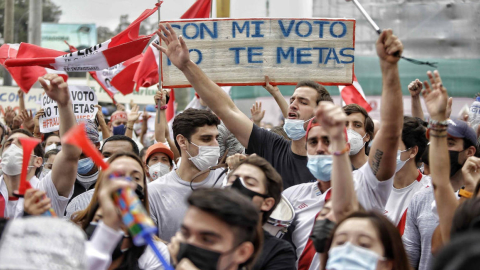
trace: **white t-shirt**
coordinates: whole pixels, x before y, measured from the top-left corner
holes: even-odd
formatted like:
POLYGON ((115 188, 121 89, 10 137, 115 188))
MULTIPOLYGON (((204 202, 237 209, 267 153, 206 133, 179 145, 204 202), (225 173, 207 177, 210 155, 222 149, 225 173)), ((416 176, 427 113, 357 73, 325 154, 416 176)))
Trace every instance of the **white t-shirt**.
MULTIPOLYGON (((73 194, 73 186, 68 197, 64 197, 59 195, 57 190, 52 180, 50 171, 42 180, 38 180, 38 178, 34 176, 30 181, 33 187, 33 188, 41 190, 46 192, 46 196, 51 199, 51 205, 53 209, 57 215, 62 216, 64 212, 69 200, 73 194)), ((15 218, 23 216, 24 208, 24 199, 22 198, 17 199, 9 198, 6 183, 4 182, 4 178, 3 174, 0 178, 0 192, 5 200, 5 209, 4 216, 7 218, 15 218)))
MULTIPOLYGON (((180 228, 185 213, 188 207, 187 200, 192 191, 190 183, 181 179, 176 172, 176 170, 174 170, 169 173, 148 184, 148 193, 151 217, 158 226, 158 233, 160 238, 166 241, 170 241, 170 240, 180 228)), ((192 183, 193 189, 204 188, 211 188, 214 184, 216 188, 221 188, 225 174, 218 180, 218 176, 225 170, 221 168, 214 171, 211 171, 206 179, 198 183, 192 183)))
MULTIPOLYGON (((292 224, 294 228, 292 235, 292 240, 296 248, 297 260, 297 268, 301 256, 304 250, 314 225, 316 215, 321 211, 325 203, 325 199, 329 191, 322 194, 318 187, 317 181, 293 186, 285 190, 283 194, 289 201, 292 205, 295 211, 295 218, 292 224)), ((377 210, 383 213, 385 206, 393 185, 393 177, 383 182, 378 181, 371 168, 368 162, 357 170, 353 172, 355 190, 359 203, 367 210, 377 210)), ((315 253, 309 269, 314 270, 318 270, 320 266, 319 255, 315 253)))
POLYGON ((412 199, 413 195, 431 185, 430 177, 423 175, 419 170, 416 180, 406 187, 400 189, 392 188, 392 191, 385 207, 384 213, 393 223, 399 230, 402 236, 405 227, 407 215, 407 209, 412 199))

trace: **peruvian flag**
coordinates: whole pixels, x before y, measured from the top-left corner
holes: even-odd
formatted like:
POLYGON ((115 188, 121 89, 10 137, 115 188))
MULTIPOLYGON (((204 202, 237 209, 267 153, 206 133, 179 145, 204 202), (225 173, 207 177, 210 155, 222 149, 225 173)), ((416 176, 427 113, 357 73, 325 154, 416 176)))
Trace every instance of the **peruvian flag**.
MULTIPOLYGON (((43 76, 48 73, 55 73, 60 75, 66 82, 68 78, 67 72, 58 71, 47 68, 35 66, 15 67, 6 67, 4 63, 10 59, 15 59, 17 56, 20 44, 5 44, 0 47, 0 64, 6 68, 12 77, 23 92, 28 93, 32 86, 37 82, 38 78, 43 76)), ((60 55, 65 53, 63 52, 57 52, 51 49, 50 55, 54 57, 60 55)))
POLYGON ((5 63, 7 67, 26 66, 40 66, 71 72, 99 71, 111 67, 141 54, 149 42, 152 35, 146 36, 139 36, 139 30, 141 22, 155 12, 159 7, 146 10, 131 24, 124 30, 113 38, 102 43, 86 49, 57 56, 53 56, 47 53, 51 50, 27 43, 21 43, 18 51, 17 58, 8 60, 5 63))
POLYGON ((355 75, 354 76, 353 85, 343 86, 338 86, 340 93, 342 99, 345 105, 353 104, 357 104, 362 107, 369 113, 372 109, 368 102, 366 101, 364 93, 362 88, 357 79, 355 75))
MULTIPOLYGON (((136 82, 136 91, 138 91, 140 87, 149 87, 159 82, 159 52, 152 44, 146 49, 145 55, 143 59, 140 63, 134 77, 134 81, 136 82)), ((179 18, 183 19, 200 18, 209 18, 211 9, 211 0, 198 0, 179 18)), ((153 42, 160 44, 157 36, 153 42)))

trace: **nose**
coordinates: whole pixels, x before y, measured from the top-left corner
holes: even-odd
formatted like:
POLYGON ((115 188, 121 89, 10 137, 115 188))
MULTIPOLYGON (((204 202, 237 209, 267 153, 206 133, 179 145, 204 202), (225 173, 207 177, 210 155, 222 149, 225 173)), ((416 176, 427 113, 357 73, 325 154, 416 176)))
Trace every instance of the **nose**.
POLYGON ((325 155, 327 153, 328 147, 327 145, 321 142, 319 142, 316 149, 316 154, 319 155, 325 155))
POLYGON ((291 109, 289 110, 296 111, 298 110, 298 105, 296 101, 293 101, 290 105, 289 107, 291 109))

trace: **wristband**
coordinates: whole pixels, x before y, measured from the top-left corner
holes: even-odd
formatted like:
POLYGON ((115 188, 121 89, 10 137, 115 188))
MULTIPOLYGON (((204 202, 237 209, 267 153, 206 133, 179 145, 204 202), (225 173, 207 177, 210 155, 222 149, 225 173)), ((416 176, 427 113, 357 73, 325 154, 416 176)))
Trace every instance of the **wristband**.
POLYGON ((462 187, 459 191, 458 195, 459 197, 463 197, 467 199, 471 198, 473 194, 474 193, 465 190, 465 187, 462 187))
POLYGON ((168 107, 168 105, 163 105, 165 106, 161 106, 160 109, 161 110, 166 110, 168 107))
POLYGON ((348 152, 349 152, 350 148, 350 145, 347 143, 344 149, 340 151, 336 151, 332 154, 335 156, 340 156, 348 152))
POLYGON ((130 130, 133 130, 133 127, 131 127, 127 126, 126 128, 130 130))

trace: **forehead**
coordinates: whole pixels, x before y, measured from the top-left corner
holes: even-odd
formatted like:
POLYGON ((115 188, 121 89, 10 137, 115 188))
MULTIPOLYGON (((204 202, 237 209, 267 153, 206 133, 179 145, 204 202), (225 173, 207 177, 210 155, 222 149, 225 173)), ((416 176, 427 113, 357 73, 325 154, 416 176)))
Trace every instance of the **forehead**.
POLYGON ((265 174, 261 169, 256 166, 249 164, 241 164, 234 172, 234 174, 238 175, 251 177, 261 181, 264 182, 265 178, 266 180, 265 174))
POLYGON ((311 100, 316 100, 317 96, 317 91, 313 88, 307 86, 303 86, 296 89, 295 90, 293 95, 291 96, 294 97, 300 97, 307 98, 311 100))
POLYGON ((158 153, 155 153, 151 155, 150 155, 149 159, 158 158, 156 159, 167 158, 168 160, 168 156, 164 153, 156 152, 158 153))
POLYGON ((201 127, 198 127, 196 131, 192 136, 200 136, 207 135, 216 136, 219 134, 217 126, 213 125, 211 126, 205 125, 201 127))
POLYGON ((60 140, 59 136, 55 135, 51 135, 51 136, 47 138, 46 142, 54 141, 56 142, 60 141, 60 140))
POLYGON ((183 221, 183 225, 189 229, 191 234, 202 233, 212 233, 217 234, 221 236, 221 241, 230 242, 233 246, 234 235, 233 231, 229 225, 215 216, 200 209, 191 205, 187 210, 184 217, 183 221))
POLYGON ((114 171, 122 171, 126 173, 130 172, 134 170, 138 171, 143 173, 143 168, 135 159, 128 157, 124 156, 116 159, 112 162, 110 163, 110 167, 108 168, 114 171))
POLYGON ((378 233, 376 229, 370 221, 366 218, 350 218, 342 223, 337 229, 335 233, 336 235, 342 233, 344 233, 350 235, 366 235, 374 239, 379 239, 378 233))
POLYGON ((356 112, 358 113, 353 113, 349 115, 347 115, 347 120, 350 121, 360 121, 358 122, 364 123, 365 121, 365 116, 361 113, 356 112))
POLYGON ((307 140, 315 138, 328 137, 328 133, 325 128, 324 128, 321 126, 315 126, 311 128, 308 133, 308 137, 307 140))
POLYGON ((114 153, 112 152, 122 151, 133 152, 133 149, 131 143, 127 141, 123 140, 116 140, 114 141, 108 141, 103 145, 102 152, 107 152, 114 153))
POLYGON ((17 132, 13 134, 8 137, 7 141, 11 141, 13 142, 18 141, 19 138, 28 138, 30 137, 25 134, 17 132))

